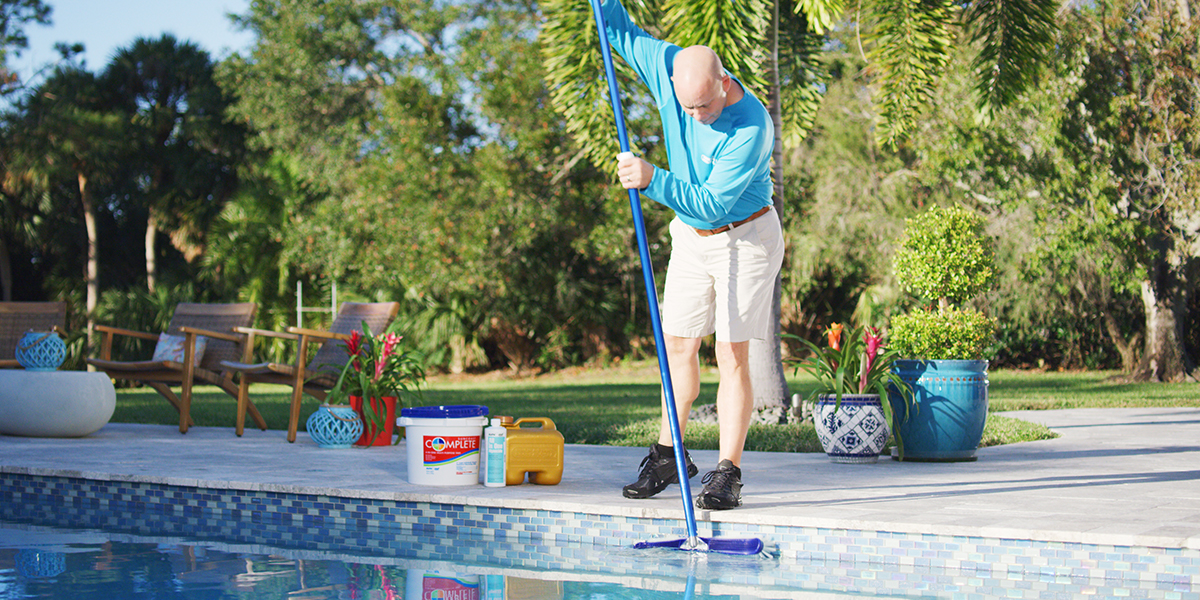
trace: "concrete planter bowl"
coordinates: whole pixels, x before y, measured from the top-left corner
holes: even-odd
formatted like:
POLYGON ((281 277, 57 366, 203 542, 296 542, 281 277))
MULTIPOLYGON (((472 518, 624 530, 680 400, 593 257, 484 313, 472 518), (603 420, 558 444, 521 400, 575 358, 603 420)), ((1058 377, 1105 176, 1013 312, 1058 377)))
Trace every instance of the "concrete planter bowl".
POLYGON ((74 371, 29 371, 17 369, 13 370, 0 370, 0 434, 31 437, 83 437, 95 432, 109 422, 115 409, 115 390, 109 377, 105 373, 74 371))

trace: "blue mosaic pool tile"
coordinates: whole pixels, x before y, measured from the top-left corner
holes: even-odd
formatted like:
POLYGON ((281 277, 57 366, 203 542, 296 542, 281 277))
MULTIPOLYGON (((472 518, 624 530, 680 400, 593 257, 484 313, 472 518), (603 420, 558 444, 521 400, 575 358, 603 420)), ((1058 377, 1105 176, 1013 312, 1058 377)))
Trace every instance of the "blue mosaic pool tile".
MULTIPOLYGON (((253 543, 358 552, 416 552, 447 560, 497 561, 508 565, 535 558, 546 568, 561 567, 547 562, 547 552, 579 569, 596 547, 626 546, 637 540, 681 536, 682 523, 672 520, 538 510, 339 498, 317 495, 185 487, 0 473, 0 519, 156 533, 176 533, 238 540, 252 535, 253 543), (413 533, 427 534, 425 539, 406 541, 413 533), (476 546, 461 541, 476 538, 483 540, 476 546), (497 558, 496 543, 505 549, 497 558), (536 547, 538 551, 519 551, 524 547, 536 547)), ((1200 552, 1187 549, 1135 548, 927 534, 701 522, 701 536, 766 537, 785 561, 817 565, 813 570, 791 575, 784 585, 819 582, 814 589, 838 589, 839 576, 860 589, 864 580, 878 585, 878 596, 896 595, 897 590, 928 590, 950 598, 1005 597, 1046 598, 1068 596, 1080 583, 1101 582, 1091 586, 1098 597, 1115 597, 1125 590, 1112 585, 1146 585, 1178 598, 1200 599, 1193 587, 1200 578, 1200 552), (886 582, 864 566, 888 565, 886 582), (833 574, 826 565, 838 565, 833 574)))

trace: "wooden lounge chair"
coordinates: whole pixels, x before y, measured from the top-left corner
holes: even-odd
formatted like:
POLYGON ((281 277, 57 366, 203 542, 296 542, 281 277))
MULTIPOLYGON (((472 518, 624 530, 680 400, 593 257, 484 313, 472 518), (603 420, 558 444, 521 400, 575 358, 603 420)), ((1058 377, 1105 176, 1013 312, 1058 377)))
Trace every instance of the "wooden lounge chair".
POLYGON ((17 343, 27 331, 49 331, 56 327, 61 331, 65 331, 66 304, 62 302, 0 302, 0 368, 19 368, 20 366, 15 357, 17 343))
MULTIPOLYGON (((235 398, 238 390, 231 373, 221 366, 223 361, 250 356, 245 335, 234 333, 234 328, 247 326, 252 323, 256 307, 255 303, 215 304, 179 303, 165 334, 183 337, 183 356, 178 360, 112 361, 111 355, 114 336, 122 335, 155 341, 160 341, 160 334, 150 333, 97 325, 96 330, 104 334, 99 359, 87 359, 87 363, 103 371, 113 378, 141 382, 162 394, 180 413, 180 433, 186 433, 193 422, 190 416, 190 406, 193 385, 198 381, 216 385, 235 398), (198 365, 194 360, 196 353, 198 336, 205 336, 204 350, 198 365), (179 385, 182 391, 178 396, 170 389, 170 385, 179 385)), ((251 414, 261 429, 266 430, 266 424, 256 407, 250 406, 251 414)))
POLYGON ((364 321, 373 334, 378 334, 388 326, 398 313, 399 303, 394 302, 374 303, 346 303, 342 304, 337 316, 327 331, 290 327, 284 333, 243 327, 234 328, 236 332, 247 335, 247 347, 251 347, 256 336, 297 340, 299 345, 295 364, 283 364, 270 362, 256 363, 225 361, 221 367, 240 375, 238 398, 237 435, 242 435, 246 408, 254 406, 249 400, 249 384, 255 382, 283 384, 293 388, 287 441, 294 442, 297 434, 302 398, 305 393, 323 401, 349 358, 340 344, 325 344, 331 340, 347 341, 353 331, 361 331, 364 321), (304 361, 311 344, 322 344, 313 359, 305 366, 304 361))

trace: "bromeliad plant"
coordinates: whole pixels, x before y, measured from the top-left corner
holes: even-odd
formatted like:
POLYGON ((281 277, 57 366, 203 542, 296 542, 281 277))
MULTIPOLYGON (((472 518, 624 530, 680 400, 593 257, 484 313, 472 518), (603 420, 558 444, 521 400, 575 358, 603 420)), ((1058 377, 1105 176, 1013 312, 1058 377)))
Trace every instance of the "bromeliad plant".
POLYGON ((893 362, 898 356, 897 352, 886 348, 881 334, 875 327, 857 327, 846 336, 843 324, 835 323, 824 333, 828 345, 823 349, 806 339, 788 334, 783 335, 803 342, 812 354, 803 360, 790 360, 797 372, 802 369, 814 376, 819 384, 806 401, 812 402, 820 395, 832 395, 836 397, 835 411, 840 409, 842 396, 846 394, 878 394, 881 399, 881 406, 888 423, 892 425, 892 432, 896 431, 890 404, 887 400, 889 387, 893 387, 900 393, 907 405, 912 406, 912 390, 891 368, 893 362))
POLYGON ((421 399, 421 386, 425 380, 424 367, 416 352, 403 344, 403 338, 395 332, 395 324, 383 333, 373 336, 368 325, 364 321, 361 333, 355 330, 343 345, 349 357, 334 386, 327 395, 326 404, 349 403, 344 400, 351 395, 362 398, 362 409, 368 430, 373 425, 375 431, 382 431, 386 417, 385 409, 381 403, 378 411, 371 399, 389 397, 421 399))

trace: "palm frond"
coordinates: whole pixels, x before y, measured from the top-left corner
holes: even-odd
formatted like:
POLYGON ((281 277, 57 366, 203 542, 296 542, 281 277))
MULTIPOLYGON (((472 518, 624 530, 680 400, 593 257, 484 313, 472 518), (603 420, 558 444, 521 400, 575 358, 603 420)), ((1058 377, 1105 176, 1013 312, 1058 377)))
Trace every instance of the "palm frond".
MULTIPOLYGON (((781 3, 779 37, 779 55, 778 64, 782 102, 782 126, 784 147, 796 147, 805 139, 814 126, 818 110, 823 100, 822 87, 828 79, 828 73, 821 60, 821 54, 828 39, 813 25, 803 1, 777 0, 781 3)), ((826 10, 834 10, 832 2, 826 10)))
POLYGON ((750 88, 759 99, 768 97, 768 85, 762 66, 766 60, 764 41, 769 24, 767 0, 746 0, 735 2, 700 0, 665 0, 664 5, 664 22, 672 24, 666 39, 682 47, 699 44, 711 47, 721 59, 724 67, 750 88))
POLYGON ((1055 14, 1059 4, 1054 0, 977 0, 969 6, 965 16, 972 42, 980 44, 980 50, 973 63, 973 68, 980 78, 976 85, 978 107, 983 114, 988 115, 1011 102, 1035 80, 1038 71, 1037 67, 1045 61, 1053 44, 1056 29, 1055 14))
POLYGON ((953 23, 957 5, 946 0, 878 0, 873 9, 877 22, 869 38, 872 47, 868 54, 871 69, 878 83, 880 122, 876 137, 881 143, 892 146, 909 131, 915 128, 919 111, 930 99, 938 80, 948 65, 954 42, 953 23))

